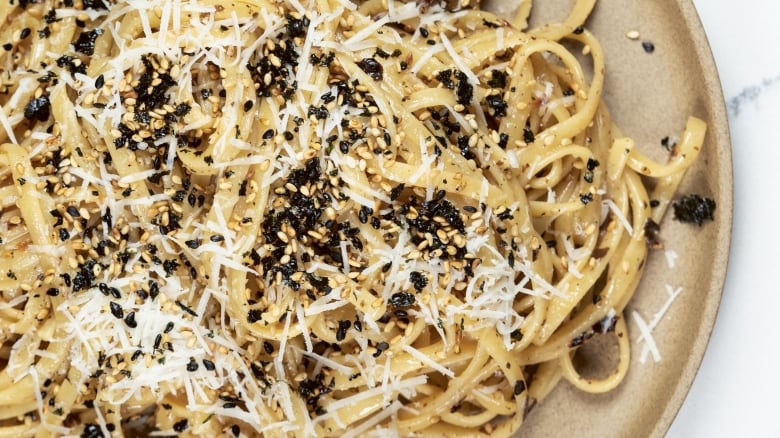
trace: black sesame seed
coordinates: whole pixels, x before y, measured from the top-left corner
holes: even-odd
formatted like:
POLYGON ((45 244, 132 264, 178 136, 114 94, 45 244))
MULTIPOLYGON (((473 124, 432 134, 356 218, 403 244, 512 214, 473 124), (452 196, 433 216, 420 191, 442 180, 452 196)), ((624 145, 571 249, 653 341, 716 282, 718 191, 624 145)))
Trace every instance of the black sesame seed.
POLYGON ((594 176, 592 171, 586 171, 584 174, 583 178, 586 182, 591 183, 593 183, 593 178, 594 176))
POLYGON ((174 431, 178 432, 182 432, 188 428, 188 421, 187 419, 183 419, 178 422, 176 422, 173 426, 174 431))
POLYGON ((654 44, 652 42, 648 41, 644 41, 643 43, 642 41, 642 48, 643 48, 645 52, 649 54, 654 52, 655 48, 654 44))
POLYGON ((504 118, 507 114, 508 103, 499 95, 491 95, 486 97, 486 101, 488 108, 492 110, 492 115, 497 118, 504 118))
POLYGON ((272 344, 270 342, 266 341, 263 342, 263 347, 265 352, 270 355, 271 354, 274 352, 274 348, 272 344))
POLYGON ((426 277, 421 273, 416 271, 410 272, 410 281, 416 290, 419 292, 427 285, 428 281, 426 277))
POLYGON ((351 322, 348 320, 341 320, 343 321, 339 321, 338 329, 336 335, 336 340, 340 342, 344 340, 346 336, 347 331, 351 326, 351 322))
POLYGON ((137 323, 135 319, 135 312, 131 312, 126 315, 124 320, 127 326, 131 328, 135 328, 137 327, 137 323))
POLYGON ((20 33, 20 39, 23 40, 27 38, 31 33, 31 29, 29 28, 23 28, 21 32, 20 33))
POLYGON ((158 296, 159 292, 159 284, 153 280, 149 280, 148 284, 149 286, 149 296, 154 300, 158 296))
POLYGON ((309 107, 308 112, 308 116, 313 116, 319 120, 324 120, 328 118, 329 112, 327 108, 323 105, 318 107, 314 106, 309 107))
POLYGON ((376 59, 372 58, 365 58, 358 62, 358 66, 374 80, 379 81, 383 79, 383 67, 376 59))
POLYGON ((207 359, 203 359, 202 361, 205 369, 209 371, 214 371, 215 369, 215 365, 212 361, 207 359))
POLYGON ((176 260, 172 259, 168 259, 163 262, 163 268, 167 275, 169 276, 173 274, 179 266, 179 262, 176 260))
POLYGON ((186 367, 187 371, 192 372, 197 371, 197 370, 199 367, 198 363, 196 362, 194 358, 191 358, 189 362, 186 367))
POLYGON ((47 293, 48 296, 58 296, 59 294, 59 290, 55 288, 49 288, 46 293, 47 293))
POLYGON ((398 308, 404 308, 409 307, 413 305, 415 301, 415 297, 413 294, 403 291, 405 292, 399 292, 392 295, 390 299, 390 304, 398 308))
POLYGON ((262 311, 258 309, 250 309, 247 316, 247 319, 249 323, 254 323, 261 320, 262 318, 262 311))
POLYGON ((24 117, 29 120, 47 121, 50 115, 50 103, 49 98, 45 95, 38 98, 31 99, 24 109, 24 117))
POLYGON ((505 210, 499 214, 497 214, 497 217, 502 220, 505 220, 513 218, 511 209, 507 209, 505 210))
MULTIPOLYGON (((97 424, 89 423, 84 426, 84 429, 81 435, 82 437, 93 438, 104 437, 101 428, 97 424)), ((61 409, 58 410, 61 412, 61 409)))
POLYGON ((594 199, 592 193, 588 193, 584 194, 581 194, 580 197, 580 201, 584 204, 586 205, 594 199))
POLYGON ((362 224, 366 224, 368 221, 368 215, 372 213, 372 209, 369 208, 365 206, 362 206, 359 211, 359 220, 362 224))
POLYGON ((117 303, 112 301, 110 304, 110 310, 113 316, 118 319, 122 319, 124 315, 123 309, 122 309, 121 305, 117 303))
POLYGON ((290 15, 286 15, 287 22, 285 27, 290 37, 294 38, 301 37, 305 37, 307 33, 308 28, 310 24, 309 18, 305 17, 299 19, 295 18, 290 15))
POLYGON ((59 211, 57 210, 51 210, 50 209, 49 214, 56 219, 56 224, 55 222, 54 226, 57 227, 63 224, 63 217, 59 211))
POLYGON ((529 144, 534 142, 535 140, 535 136, 533 132, 530 128, 526 127, 523 132, 524 137, 524 141, 529 144))
POLYGON ((499 135, 499 139, 498 146, 502 149, 506 149, 507 146, 509 141, 509 135, 505 133, 500 133, 499 135))
POLYGON ((321 96, 321 100, 326 104, 327 104, 335 100, 336 98, 332 93, 331 91, 328 91, 321 96))
POLYGON ((388 343, 383 341, 383 342, 378 343, 376 346, 377 352, 372 356, 377 357, 382 354, 381 353, 389 348, 389 344, 388 343))
POLYGON ((402 183, 391 189, 390 196, 390 200, 395 200, 399 198, 405 187, 406 186, 402 183))
POLYGON ((64 55, 56 60, 58 66, 63 68, 67 68, 71 73, 79 73, 86 74, 86 65, 83 63, 77 65, 72 56, 64 55))

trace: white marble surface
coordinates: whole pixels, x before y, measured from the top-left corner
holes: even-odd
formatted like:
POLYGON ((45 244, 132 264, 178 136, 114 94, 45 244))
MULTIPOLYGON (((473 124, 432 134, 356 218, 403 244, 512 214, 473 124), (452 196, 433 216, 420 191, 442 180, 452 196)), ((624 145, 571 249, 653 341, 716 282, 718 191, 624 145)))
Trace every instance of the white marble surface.
POLYGON ((772 0, 747 0, 737 3, 731 0, 694 0, 706 31, 718 66, 729 113, 734 165, 734 222, 730 262, 724 294, 712 337, 700 371, 691 390, 669 433, 668 438, 729 437, 780 437, 780 289, 775 276, 780 269, 774 248, 780 246, 780 233, 777 228, 780 211, 780 186, 778 182, 780 153, 777 129, 780 124, 780 29, 780 2, 772 0))

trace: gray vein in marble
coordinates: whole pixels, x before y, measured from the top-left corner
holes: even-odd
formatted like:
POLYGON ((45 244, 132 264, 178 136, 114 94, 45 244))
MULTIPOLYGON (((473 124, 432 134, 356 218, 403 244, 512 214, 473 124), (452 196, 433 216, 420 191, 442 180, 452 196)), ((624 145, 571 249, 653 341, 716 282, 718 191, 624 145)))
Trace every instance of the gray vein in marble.
POLYGON ((742 108, 747 104, 756 100, 761 95, 763 91, 780 83, 780 75, 773 78, 765 79, 759 84, 744 88, 739 94, 728 100, 727 107, 730 116, 734 117, 738 116, 742 108))

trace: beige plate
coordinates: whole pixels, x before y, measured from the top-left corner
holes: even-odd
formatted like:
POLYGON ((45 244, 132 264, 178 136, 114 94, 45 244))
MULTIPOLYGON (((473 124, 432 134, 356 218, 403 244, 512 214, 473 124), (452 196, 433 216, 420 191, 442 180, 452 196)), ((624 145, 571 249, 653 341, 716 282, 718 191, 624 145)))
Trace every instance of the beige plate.
MULTIPOLYGON (((704 33, 691 0, 600 0, 586 27, 598 37, 605 49, 607 78, 605 98, 614 118, 625 134, 632 136, 643 151, 659 159, 665 157, 660 141, 664 136, 678 136, 690 114, 705 120, 709 126, 703 151, 696 165, 685 177, 680 193, 696 193, 716 199, 716 219, 701 228, 671 220, 671 210, 662 224, 662 236, 667 248, 679 254, 675 268, 669 269, 663 251, 652 251, 641 285, 627 312, 633 347, 630 371, 624 383, 614 392, 601 395, 584 394, 564 381, 530 413, 521 435, 525 437, 660 437, 665 434, 685 398, 702 359, 717 312, 726 273, 732 218, 732 166, 726 112, 716 68, 704 33), (629 314, 635 309, 649 322, 667 298, 665 284, 682 287, 683 291, 653 333, 663 359, 657 364, 650 358, 643 364, 639 363, 640 348, 636 348, 637 328, 629 314), (651 41, 656 48, 652 54, 644 53, 641 41, 651 41), (627 38, 626 33, 633 30, 640 32, 638 41, 627 38)), ((533 24, 562 20, 572 4, 572 0, 536 0, 532 19, 533 24)), ((488 8, 515 3, 504 0, 486 0, 488 8)))

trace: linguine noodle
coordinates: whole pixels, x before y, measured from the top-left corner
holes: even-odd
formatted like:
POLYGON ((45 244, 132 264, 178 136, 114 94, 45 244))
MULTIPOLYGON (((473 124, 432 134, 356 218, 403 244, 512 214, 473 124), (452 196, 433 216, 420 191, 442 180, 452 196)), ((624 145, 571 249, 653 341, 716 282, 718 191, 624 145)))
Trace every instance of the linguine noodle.
POLYGON ((646 228, 658 225, 685 171, 696 158, 703 141, 705 123, 692 117, 666 164, 651 161, 613 124, 603 102, 604 55, 596 38, 583 25, 596 0, 577 0, 565 22, 525 30, 531 3, 523 0, 511 21, 462 3, 325 0, 21 0, 1 5, 0 98, 0 256, 0 437, 147 434, 216 436, 510 435, 520 429, 527 412, 563 378, 585 392, 607 392, 619 385, 628 368, 630 349, 623 312, 639 281, 647 255, 646 228), (601 380, 580 376, 572 360, 578 346, 593 336, 612 336, 620 352, 613 371, 601 380), (592 60, 592 72, 584 70, 574 46, 592 60))

